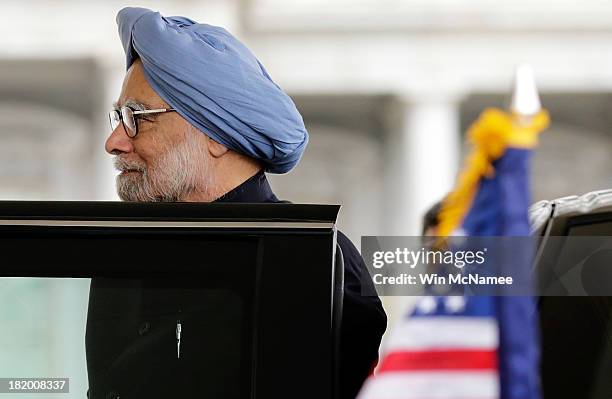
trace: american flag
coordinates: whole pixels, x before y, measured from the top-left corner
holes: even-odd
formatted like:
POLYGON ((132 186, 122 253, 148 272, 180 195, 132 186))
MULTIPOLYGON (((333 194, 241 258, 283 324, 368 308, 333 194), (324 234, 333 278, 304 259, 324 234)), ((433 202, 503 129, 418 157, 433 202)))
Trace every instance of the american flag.
MULTIPOLYGON (((360 392, 359 399, 535 399, 540 398, 539 379, 539 354, 536 305, 533 297, 487 296, 422 297, 410 315, 401 320, 390 338, 377 373, 369 378, 360 392)), ((528 166, 532 148, 537 141, 536 134, 548 125, 548 117, 544 110, 533 118, 529 126, 517 126, 512 116, 499 110, 489 109, 484 112, 467 134, 476 145, 456 188, 447 199, 441 213, 440 235, 448 235, 457 231, 469 236, 529 236, 528 208, 530 204, 528 166)), ((532 252, 527 248, 518 248, 512 255, 513 276, 523 276, 522 282, 529 281, 532 252)))
POLYGON ((401 320, 388 341, 387 354, 383 359, 375 377, 367 383, 360 395, 359 399, 425 399, 452 398, 491 399, 499 397, 499 384, 497 355, 498 341, 498 328, 494 315, 494 305, 490 297, 473 297, 449 296, 447 297, 423 297, 409 316, 401 320))

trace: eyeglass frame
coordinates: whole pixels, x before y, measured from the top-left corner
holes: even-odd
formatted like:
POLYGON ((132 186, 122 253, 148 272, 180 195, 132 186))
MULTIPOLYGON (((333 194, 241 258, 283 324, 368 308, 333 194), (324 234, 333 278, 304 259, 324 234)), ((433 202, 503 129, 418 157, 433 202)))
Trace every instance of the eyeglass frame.
POLYGON ((112 130, 115 130, 118 125, 113 126, 113 116, 118 115, 119 119, 128 137, 135 138, 138 134, 139 127, 136 115, 156 114, 168 112, 176 112, 176 109, 170 108, 161 108, 146 110, 136 110, 131 107, 126 105, 120 108, 115 108, 108 112, 109 122, 112 130), (124 121, 124 114, 123 116, 124 109, 129 109, 132 113, 132 118, 134 121, 135 130, 129 129, 124 121), (129 133, 133 131, 133 134, 129 133))

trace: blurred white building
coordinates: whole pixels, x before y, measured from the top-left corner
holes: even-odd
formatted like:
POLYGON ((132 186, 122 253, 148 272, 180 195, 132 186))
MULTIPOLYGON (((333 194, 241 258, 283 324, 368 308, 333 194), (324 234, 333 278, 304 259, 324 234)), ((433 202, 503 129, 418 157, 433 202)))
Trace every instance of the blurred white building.
MULTIPOLYGON (((146 6, 167 15, 184 15, 201 22, 224 26, 248 44, 280 86, 292 96, 303 115, 312 138, 301 164, 287 176, 270 176, 279 197, 297 202, 342 203, 340 226, 358 246, 361 235, 417 235, 420 231, 420 219, 425 210, 451 188, 461 157, 463 132, 485 106, 506 106, 515 65, 529 61, 536 73, 544 105, 551 112, 553 125, 543 136, 535 161, 534 200, 580 193, 612 186, 612 3, 598 0, 541 0, 501 2, 482 0, 259 0, 87 1, 4 0, 0 6, 4 18, 0 28, 0 199, 116 200, 111 157, 104 153, 103 143, 109 131, 106 113, 119 93, 124 71, 124 59, 114 17, 123 6, 146 6)), ((393 297, 385 301, 393 315, 393 297)))

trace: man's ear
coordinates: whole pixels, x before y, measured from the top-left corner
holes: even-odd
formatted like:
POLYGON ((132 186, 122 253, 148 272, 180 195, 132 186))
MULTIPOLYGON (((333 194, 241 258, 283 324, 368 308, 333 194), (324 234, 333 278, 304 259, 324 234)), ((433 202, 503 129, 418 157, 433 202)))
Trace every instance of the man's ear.
POLYGON ((228 152, 228 148, 222 144, 219 143, 207 136, 208 138, 208 148, 209 152, 214 158, 218 158, 222 156, 226 153, 228 152))

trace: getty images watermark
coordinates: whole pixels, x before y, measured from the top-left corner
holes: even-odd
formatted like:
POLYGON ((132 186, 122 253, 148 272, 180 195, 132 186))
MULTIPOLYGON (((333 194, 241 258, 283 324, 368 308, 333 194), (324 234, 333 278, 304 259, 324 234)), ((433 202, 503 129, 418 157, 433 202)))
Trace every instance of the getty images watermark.
POLYGON ((444 240, 432 237, 362 237, 362 254, 369 270, 373 288, 380 295, 441 295, 445 294, 476 295, 527 295, 533 292, 532 288, 521 275, 521 268, 517 267, 523 257, 527 263, 533 253, 532 239, 524 238, 490 237, 454 237, 444 240))
POLYGON ((362 284, 362 295, 479 295, 512 296, 534 295, 543 296, 612 296, 612 236, 552 236, 545 239, 538 237, 451 237, 444 239, 436 237, 412 237, 362 236, 361 250, 370 274, 371 284, 362 284))
MULTIPOLYGON (((405 248, 397 248, 393 251, 374 251, 372 258, 372 267, 377 270, 389 265, 403 265, 412 271, 419 265, 454 267, 462 270, 465 266, 482 265, 486 262, 487 247, 480 250, 454 250, 426 249, 413 250, 405 248)), ((443 275, 436 273, 401 273, 396 276, 386 276, 382 273, 375 273, 372 277, 375 284, 379 285, 383 284, 434 285, 459 284, 513 284, 513 276, 483 276, 477 273, 470 273, 464 274, 458 271, 454 273, 450 273, 443 275)))

